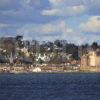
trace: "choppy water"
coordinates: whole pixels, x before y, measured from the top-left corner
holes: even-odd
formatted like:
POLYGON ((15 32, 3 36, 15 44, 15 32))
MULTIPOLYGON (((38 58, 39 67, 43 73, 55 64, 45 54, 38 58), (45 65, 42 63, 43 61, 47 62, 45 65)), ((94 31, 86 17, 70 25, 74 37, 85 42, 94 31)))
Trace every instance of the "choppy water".
POLYGON ((11 74, 0 74, 0 100, 100 100, 100 74, 96 73, 89 74, 77 73, 69 73, 57 74, 37 73, 39 74, 35 73, 37 74, 21 74, 17 75, 11 74))

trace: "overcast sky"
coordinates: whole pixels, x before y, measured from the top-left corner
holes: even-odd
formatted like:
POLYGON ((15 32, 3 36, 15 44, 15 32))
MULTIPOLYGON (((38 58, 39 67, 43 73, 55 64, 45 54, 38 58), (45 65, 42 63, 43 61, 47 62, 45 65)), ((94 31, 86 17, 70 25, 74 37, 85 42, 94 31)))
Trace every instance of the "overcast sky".
POLYGON ((100 0, 0 0, 0 37, 5 36, 15 36, 18 34, 22 34, 24 35, 24 39, 36 39, 41 41, 46 40, 53 41, 56 39, 63 39, 77 44, 86 43, 93 43, 91 42, 96 41, 100 42, 100 0))

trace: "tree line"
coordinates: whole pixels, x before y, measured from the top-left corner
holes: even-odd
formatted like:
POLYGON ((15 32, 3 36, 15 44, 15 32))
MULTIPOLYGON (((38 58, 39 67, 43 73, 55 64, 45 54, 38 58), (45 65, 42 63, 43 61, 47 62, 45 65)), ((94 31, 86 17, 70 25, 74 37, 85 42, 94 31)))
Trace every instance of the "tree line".
MULTIPOLYGON (((28 52, 28 58, 29 58, 31 62, 35 62, 35 60, 36 54, 40 53, 41 55, 44 54, 49 55, 49 57, 52 53, 54 55, 50 58, 49 63, 59 63, 63 62, 65 63, 68 59, 63 55, 68 54, 66 55, 71 54, 71 58, 69 59, 74 60, 80 60, 80 56, 79 55, 81 51, 81 54, 87 53, 89 49, 94 50, 96 50, 100 48, 100 46, 97 42, 93 42, 91 45, 87 44, 81 45, 77 45, 73 43, 68 43, 67 40, 56 40, 53 42, 47 41, 49 42, 44 41, 40 42, 36 40, 28 41, 30 40, 23 40, 23 36, 17 36, 13 38, 12 37, 6 38, 1 38, 0 41, 0 49, 1 47, 0 54, 1 58, 2 56, 8 59, 9 59, 9 61, 15 57, 22 59, 26 59, 26 55, 28 52), (24 52, 20 51, 23 49, 24 51, 25 49, 28 51, 24 52)), ((41 63, 42 61, 40 60, 39 62, 41 63)))

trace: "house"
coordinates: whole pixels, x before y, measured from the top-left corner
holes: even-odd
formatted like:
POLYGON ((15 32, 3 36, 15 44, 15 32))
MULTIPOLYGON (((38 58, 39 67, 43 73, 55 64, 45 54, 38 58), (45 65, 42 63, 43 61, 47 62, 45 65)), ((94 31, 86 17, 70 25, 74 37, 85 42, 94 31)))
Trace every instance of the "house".
POLYGON ((90 66, 95 66, 93 67, 100 66, 100 50, 95 50, 97 51, 89 51, 88 54, 83 55, 81 58, 81 66, 85 67, 90 66))
POLYGON ((36 54, 36 61, 38 61, 40 59, 45 62, 45 61, 49 61, 49 57, 45 54, 43 54, 43 55, 39 53, 40 54, 36 54))

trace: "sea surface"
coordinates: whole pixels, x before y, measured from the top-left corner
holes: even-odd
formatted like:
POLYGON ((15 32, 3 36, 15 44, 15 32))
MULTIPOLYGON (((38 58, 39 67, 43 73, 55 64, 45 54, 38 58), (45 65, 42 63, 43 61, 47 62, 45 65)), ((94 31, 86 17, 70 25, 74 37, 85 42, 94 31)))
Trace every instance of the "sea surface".
POLYGON ((0 74, 0 100, 100 100, 100 73, 58 73, 54 74, 46 73, 36 73, 32 74, 0 74))

